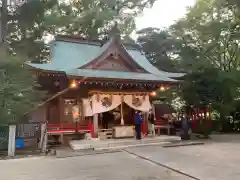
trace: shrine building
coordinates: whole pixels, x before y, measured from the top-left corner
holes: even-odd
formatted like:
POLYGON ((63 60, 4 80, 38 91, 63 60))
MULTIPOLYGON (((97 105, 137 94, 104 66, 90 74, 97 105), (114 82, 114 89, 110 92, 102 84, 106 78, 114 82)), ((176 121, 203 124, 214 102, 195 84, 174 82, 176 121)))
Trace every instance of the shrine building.
MULTIPOLYGON (((37 75, 38 81, 42 88, 52 96, 37 109, 31 113, 30 120, 36 122, 43 121, 47 121, 48 129, 47 133, 50 135, 60 135, 62 136, 75 133, 89 133, 94 137, 100 136, 101 129, 107 129, 113 132, 112 136, 120 138, 123 137, 130 137, 134 136, 134 132, 133 128, 134 122, 134 111, 142 111, 145 118, 152 107, 151 98, 159 88, 163 90, 171 86, 178 85, 179 81, 178 79, 184 75, 180 73, 174 73, 161 71, 152 65, 146 58, 144 54, 140 51, 138 46, 134 45, 123 44, 118 36, 112 36, 108 41, 92 41, 76 37, 68 36, 56 36, 54 41, 50 43, 50 63, 40 64, 28 63, 32 71, 37 75), (107 112, 111 112, 111 116, 105 116, 107 112), (106 121, 106 117, 111 118, 106 121)), ((143 133, 147 133, 147 121, 145 121, 142 129, 143 133)))

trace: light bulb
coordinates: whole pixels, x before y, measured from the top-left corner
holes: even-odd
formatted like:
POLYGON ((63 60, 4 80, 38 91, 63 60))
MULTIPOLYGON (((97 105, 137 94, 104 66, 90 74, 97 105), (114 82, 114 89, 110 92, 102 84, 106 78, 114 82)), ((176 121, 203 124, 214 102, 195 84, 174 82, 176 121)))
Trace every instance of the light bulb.
POLYGON ((165 87, 163 86, 161 86, 160 89, 160 91, 165 91, 165 87))
POLYGON ((77 86, 77 82, 74 80, 73 80, 70 85, 70 88, 76 88, 77 86))
POLYGON ((151 96, 156 96, 156 92, 154 90, 152 93, 151 91, 151 96))

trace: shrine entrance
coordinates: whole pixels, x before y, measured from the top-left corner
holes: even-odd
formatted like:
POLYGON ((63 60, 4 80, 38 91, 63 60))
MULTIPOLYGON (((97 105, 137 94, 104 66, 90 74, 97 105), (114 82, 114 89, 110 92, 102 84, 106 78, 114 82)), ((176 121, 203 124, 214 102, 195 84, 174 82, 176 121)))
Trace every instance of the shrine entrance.
MULTIPOLYGON (((119 105, 116 109, 102 113, 100 114, 99 121, 99 128, 104 129, 108 129, 114 127, 112 126, 117 126, 121 125, 121 109, 119 105)), ((127 105, 128 104, 123 103, 122 108, 123 108, 122 110, 124 122, 124 125, 133 125, 135 124, 134 115, 134 109, 133 109, 127 105)))

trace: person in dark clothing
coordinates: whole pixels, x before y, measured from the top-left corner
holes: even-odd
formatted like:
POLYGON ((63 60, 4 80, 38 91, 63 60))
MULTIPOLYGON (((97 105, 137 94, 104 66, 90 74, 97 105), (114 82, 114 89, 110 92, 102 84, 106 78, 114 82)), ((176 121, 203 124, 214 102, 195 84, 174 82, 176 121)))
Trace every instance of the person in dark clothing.
POLYGON ((101 115, 103 115, 102 118, 103 123, 102 121, 103 125, 104 130, 105 129, 108 129, 108 125, 109 121, 113 120, 113 118, 114 118, 112 113, 108 112, 105 112, 101 115))
POLYGON ((152 111, 150 111, 149 114, 148 118, 149 122, 151 125, 150 129, 151 128, 151 130, 150 130, 152 135, 155 136, 155 119, 154 115, 152 111))
POLYGON ((135 114, 135 125, 136 135, 136 139, 140 140, 141 138, 141 128, 142 120, 143 122, 141 115, 139 114, 141 113, 136 111, 135 114))
POLYGON ((181 138, 184 140, 189 140, 190 139, 189 132, 190 126, 189 122, 189 118, 187 117, 182 117, 181 121, 182 129, 182 133, 181 138))

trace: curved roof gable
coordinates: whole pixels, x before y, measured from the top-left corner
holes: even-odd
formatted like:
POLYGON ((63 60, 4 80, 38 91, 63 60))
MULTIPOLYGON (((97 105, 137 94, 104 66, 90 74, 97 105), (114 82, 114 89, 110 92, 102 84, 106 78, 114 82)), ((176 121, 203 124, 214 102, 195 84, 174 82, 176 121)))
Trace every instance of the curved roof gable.
MULTIPOLYGON (((93 67, 90 65, 94 65, 95 67, 99 64, 105 60, 111 55, 117 55, 118 57, 122 57, 121 60, 125 62, 123 63, 126 64, 130 67, 133 67, 130 69, 134 69, 131 71, 136 72, 147 72, 144 67, 140 66, 132 57, 124 46, 120 41, 118 37, 113 36, 113 37, 102 46, 97 57, 96 57, 92 60, 90 60, 84 64, 80 67, 77 68, 80 69, 78 68, 84 69, 88 67, 88 66, 93 67)), ((92 68, 92 69, 96 69, 97 68, 92 68)), ((139 50, 134 50, 137 51, 139 50)))

